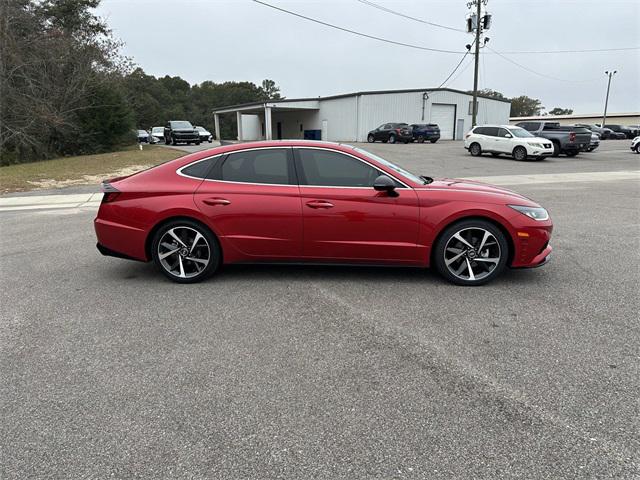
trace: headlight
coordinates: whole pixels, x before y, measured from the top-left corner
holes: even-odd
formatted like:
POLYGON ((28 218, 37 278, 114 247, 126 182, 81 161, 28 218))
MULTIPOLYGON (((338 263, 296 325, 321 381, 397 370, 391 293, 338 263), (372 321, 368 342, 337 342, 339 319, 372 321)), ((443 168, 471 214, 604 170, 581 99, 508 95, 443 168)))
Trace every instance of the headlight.
POLYGON ((543 148, 543 145, 540 143, 529 143, 529 145, 535 148, 543 148))
POLYGON ((532 207, 516 205, 508 205, 513 209, 537 221, 544 221, 549 219, 549 214, 544 208, 540 207, 532 207))

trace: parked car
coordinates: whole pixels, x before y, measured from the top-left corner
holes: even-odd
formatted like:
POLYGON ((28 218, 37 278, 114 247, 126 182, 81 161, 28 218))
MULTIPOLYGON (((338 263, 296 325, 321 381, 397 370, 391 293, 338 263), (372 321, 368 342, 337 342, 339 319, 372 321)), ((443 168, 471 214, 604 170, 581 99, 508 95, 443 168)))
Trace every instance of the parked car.
POLYGON ((631 150, 637 152, 635 153, 640 153, 640 136, 638 136, 634 138, 631 143, 631 150))
POLYGON ((614 140, 622 140, 627 139, 627 137, 626 133, 622 132, 611 131, 610 136, 609 134, 609 139, 614 140))
POLYGON ((413 140, 413 136, 412 131, 408 124, 404 123, 386 123, 368 133, 367 140, 370 144, 376 141, 381 141, 384 143, 395 143, 399 141, 403 142, 406 144, 413 140))
POLYGON ((194 128, 190 122, 186 121, 168 121, 163 130, 163 134, 166 145, 171 144, 176 145, 179 143, 184 143, 189 144, 194 143, 198 146, 201 142, 199 132, 194 128))
POLYGON ((631 129, 625 126, 616 124, 606 124, 605 127, 608 128, 617 133, 621 133, 625 135, 625 138, 632 139, 635 137, 631 129))
POLYGON ((634 138, 638 136, 640 136, 640 125, 628 125, 627 127, 632 133, 634 138))
POLYGON ((554 149, 553 156, 556 157, 562 153, 568 156, 576 156, 580 151, 584 151, 589 147, 591 139, 591 133, 588 129, 580 127, 560 125, 558 122, 542 121, 530 121, 515 124, 525 129, 535 136, 551 140, 554 149))
POLYGON ((138 142, 141 143, 149 143, 149 134, 147 131, 143 130, 137 130, 137 134, 138 142))
POLYGON ((247 143, 214 148, 182 157, 130 176, 108 180, 103 183, 104 195, 94 224, 98 242, 96 247, 104 255, 153 262, 166 277, 180 283, 197 282, 216 272, 221 264, 261 261, 403 265, 435 268, 448 280, 459 285, 480 285, 497 277, 505 268, 538 267, 549 261, 552 249, 549 243, 553 226, 547 211, 534 201, 508 190, 477 182, 417 176, 378 156, 348 145, 289 140, 247 143))
POLYGON ((413 141, 417 141, 418 143, 422 143, 426 140, 432 143, 436 143, 440 138, 440 127, 436 124, 411 124, 410 127, 412 131, 412 135, 413 141))
POLYGON ((586 151, 591 152, 598 148, 600 144, 600 138, 598 134, 592 131, 591 136, 591 141, 589 146, 586 151))
POLYGON ((496 157, 502 154, 511 155, 514 159, 522 161, 531 158, 539 160, 552 155, 554 150, 551 142, 544 138, 536 137, 524 129, 516 126, 508 125, 487 125, 473 127, 465 136, 465 147, 472 156, 479 156, 485 153, 490 153, 496 157))
POLYGON ((573 126, 586 128, 593 132, 597 133, 600 137, 603 140, 608 138, 611 131, 611 130, 606 128, 600 127, 594 124, 576 124, 573 126))
POLYGON ((202 142, 207 141, 212 144, 213 138, 212 134, 203 127, 201 126, 197 126, 195 127, 199 134, 200 140, 202 142))
POLYGON ((150 131, 152 136, 158 140, 159 141, 164 141, 164 127, 158 126, 154 127, 152 127, 150 131))

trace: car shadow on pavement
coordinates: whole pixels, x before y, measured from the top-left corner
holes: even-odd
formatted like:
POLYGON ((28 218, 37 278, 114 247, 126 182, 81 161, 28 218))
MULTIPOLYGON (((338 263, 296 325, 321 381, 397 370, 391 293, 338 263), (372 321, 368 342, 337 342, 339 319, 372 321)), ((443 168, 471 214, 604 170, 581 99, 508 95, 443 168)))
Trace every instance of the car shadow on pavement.
MULTIPOLYGON (((201 283, 224 283, 230 281, 236 283, 245 281, 249 283, 257 281, 273 282, 322 281, 349 281, 379 285, 400 282, 421 283, 425 285, 448 285, 447 281, 442 278, 434 269, 398 266, 354 265, 278 264, 260 263, 258 264, 239 264, 223 265, 215 275, 201 283)), ((166 279, 153 263, 124 262, 114 264, 104 270, 106 280, 117 281, 128 280, 149 283, 170 284, 170 280, 166 279)), ((507 269, 497 278, 486 286, 503 286, 507 284, 529 285, 550 281, 546 275, 540 275, 541 271, 537 269, 507 269)))

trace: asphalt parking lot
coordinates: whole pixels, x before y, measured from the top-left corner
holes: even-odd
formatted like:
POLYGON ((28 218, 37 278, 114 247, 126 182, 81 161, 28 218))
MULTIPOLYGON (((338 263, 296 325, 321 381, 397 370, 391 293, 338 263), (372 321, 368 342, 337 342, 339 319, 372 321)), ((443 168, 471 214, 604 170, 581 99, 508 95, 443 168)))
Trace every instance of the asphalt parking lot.
POLYGON ((475 288, 454 287, 432 272, 405 268, 226 266, 219 275, 200 285, 179 285, 168 282, 150 265, 103 257, 96 251, 92 222, 96 210, 80 208, 0 212, 0 478, 429 478, 492 479, 637 478, 640 474, 640 352, 640 184, 625 172, 640 171, 640 156, 629 152, 629 141, 607 141, 596 152, 535 162, 516 162, 508 158, 469 157, 458 142, 402 145, 361 145, 419 174, 454 177, 495 177, 546 206, 555 221, 553 260, 541 269, 509 271, 492 284, 475 288))

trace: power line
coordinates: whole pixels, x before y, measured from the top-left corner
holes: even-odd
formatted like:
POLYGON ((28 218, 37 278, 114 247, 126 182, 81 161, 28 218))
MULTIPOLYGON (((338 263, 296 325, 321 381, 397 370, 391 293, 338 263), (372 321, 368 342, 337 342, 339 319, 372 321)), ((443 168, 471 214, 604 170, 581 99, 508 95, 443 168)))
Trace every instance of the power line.
MULTIPOLYGON (((440 88, 444 86, 447 82, 456 72, 463 62, 469 53, 470 52, 470 48, 469 48, 462 57, 460 61, 449 75, 437 88, 440 88)), ((473 46, 473 45, 474 44, 470 45, 473 46)))
MULTIPOLYGON (((576 53, 592 53, 603 52, 626 51, 631 51, 640 49, 640 45, 635 47, 606 48, 592 49, 557 50, 520 51, 511 51, 499 52, 505 54, 553 54, 576 53)), ((427 21, 423 19, 404 14, 367 0, 356 0, 359 2, 370 6, 391 14, 418 22, 429 25, 455 31, 466 33, 466 30, 456 28, 427 21)))
POLYGON ((466 30, 456 28, 427 21, 419 18, 404 14, 375 3, 368 0, 356 0, 359 2, 372 7, 391 14, 408 19, 425 24, 432 26, 454 31, 466 33, 466 30))
POLYGON ((486 46, 491 51, 510 63, 526 71, 542 77, 558 81, 570 83, 587 83, 595 80, 573 80, 563 79, 547 75, 539 72, 535 70, 529 68, 513 60, 506 56, 501 53, 494 50, 490 47, 486 46))
POLYGON ((352 30, 332 24, 293 12, 259 0, 251 0, 254 2, 268 7, 303 19, 339 30, 367 38, 388 43, 415 49, 442 53, 455 54, 460 54, 460 51, 438 49, 400 42, 380 37, 375 36, 352 30))

